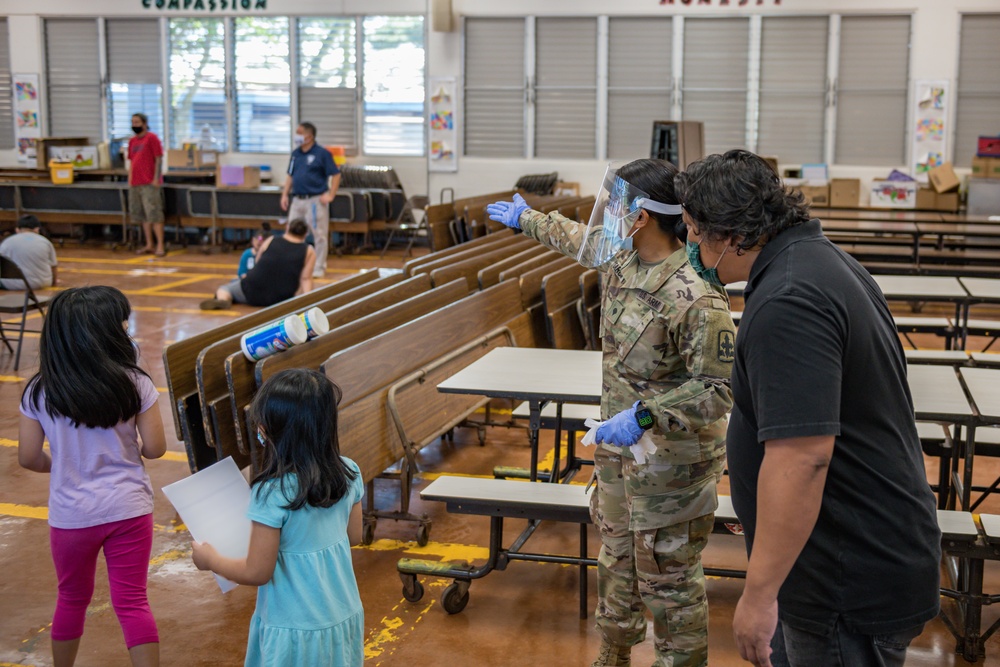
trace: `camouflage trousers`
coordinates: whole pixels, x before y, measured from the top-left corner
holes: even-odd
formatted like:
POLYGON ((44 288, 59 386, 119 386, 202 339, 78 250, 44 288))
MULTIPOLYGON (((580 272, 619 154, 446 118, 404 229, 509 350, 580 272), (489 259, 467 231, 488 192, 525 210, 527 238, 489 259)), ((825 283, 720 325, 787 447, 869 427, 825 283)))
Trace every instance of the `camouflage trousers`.
POLYGON ((701 514, 691 518, 688 508, 671 500, 684 496, 687 488, 701 484, 714 498, 714 485, 722 472, 723 458, 691 465, 665 466, 654 462, 641 466, 631 459, 598 446, 595 452, 597 487, 591 499, 591 516, 600 533, 602 545, 598 559, 598 601, 595 622, 605 641, 618 646, 632 646, 643 641, 646 633, 646 609, 652 614, 656 657, 654 667, 700 667, 708 665, 708 609, 701 555, 713 528, 714 514, 703 514, 703 504, 694 503, 691 510, 701 514))

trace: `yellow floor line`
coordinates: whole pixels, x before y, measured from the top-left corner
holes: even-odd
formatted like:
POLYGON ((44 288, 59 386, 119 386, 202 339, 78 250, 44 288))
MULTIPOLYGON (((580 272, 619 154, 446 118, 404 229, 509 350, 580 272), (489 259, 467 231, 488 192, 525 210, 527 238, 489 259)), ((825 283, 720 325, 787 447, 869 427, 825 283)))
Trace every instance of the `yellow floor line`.
POLYGON ((167 277, 171 278, 196 277, 203 279, 212 278, 218 279, 221 274, 205 273, 173 272, 156 272, 139 270, 135 269, 129 270, 95 269, 82 268, 78 269, 67 268, 65 269, 60 265, 59 274, 67 273, 87 275, 111 275, 131 277, 167 277))
POLYGON ((210 279, 217 280, 218 276, 204 275, 196 276, 184 278, 168 283, 143 289, 135 293, 138 295, 160 295, 164 294, 163 290, 166 290, 205 281, 210 279))
POLYGON ((179 462, 183 462, 187 463, 188 461, 187 455, 183 452, 167 451, 161 458, 162 460, 179 462))
POLYGON ((47 507, 37 507, 17 504, 5 503, 0 503, 0 515, 43 520, 47 520, 48 516, 48 512, 47 507))
POLYGON ((0 382, 23 382, 26 378, 14 376, 0 376, 0 382))
POLYGON ((238 311, 232 310, 203 311, 199 309, 186 308, 169 308, 149 306, 137 306, 133 305, 132 308, 134 311, 185 314, 212 315, 239 316, 245 314, 238 311))

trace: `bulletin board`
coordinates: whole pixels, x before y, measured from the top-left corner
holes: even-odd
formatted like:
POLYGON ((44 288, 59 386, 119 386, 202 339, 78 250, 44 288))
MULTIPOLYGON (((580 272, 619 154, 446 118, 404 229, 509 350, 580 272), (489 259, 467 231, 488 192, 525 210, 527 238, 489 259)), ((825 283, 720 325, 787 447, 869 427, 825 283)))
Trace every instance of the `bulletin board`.
POLYGON ((435 172, 454 172, 458 171, 457 142, 458 131, 457 118, 456 78, 452 77, 432 77, 429 86, 430 98, 428 124, 428 170, 435 172))
POLYGON ((15 141, 18 151, 18 162, 34 164, 36 160, 36 148, 37 140, 42 136, 41 129, 41 115, 40 78, 38 74, 13 74, 12 79, 12 90, 14 105, 15 129, 15 141))
POLYGON ((913 104, 912 142, 911 146, 912 174, 918 181, 926 183, 928 179, 927 171, 944 163, 947 159, 947 141, 950 131, 948 115, 949 95, 949 82, 945 80, 916 80, 913 104))

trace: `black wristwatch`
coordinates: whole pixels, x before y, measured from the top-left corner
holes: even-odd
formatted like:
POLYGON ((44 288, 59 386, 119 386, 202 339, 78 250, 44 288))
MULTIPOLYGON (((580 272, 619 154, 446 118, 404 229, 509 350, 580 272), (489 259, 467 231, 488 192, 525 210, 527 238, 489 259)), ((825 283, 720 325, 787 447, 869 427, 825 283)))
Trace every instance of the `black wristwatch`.
POLYGON ((635 416, 637 422, 640 428, 644 430, 649 430, 654 426, 655 422, 654 418, 650 410, 647 408, 640 402, 636 409, 635 416))

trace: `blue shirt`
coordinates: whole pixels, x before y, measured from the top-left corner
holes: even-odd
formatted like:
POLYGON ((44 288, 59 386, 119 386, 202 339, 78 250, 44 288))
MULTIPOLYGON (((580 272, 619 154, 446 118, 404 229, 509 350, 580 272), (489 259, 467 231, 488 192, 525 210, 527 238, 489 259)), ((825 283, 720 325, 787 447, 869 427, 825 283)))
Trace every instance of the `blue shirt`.
POLYGON ((340 173, 330 152, 315 142, 309 151, 304 151, 300 148, 296 148, 292 153, 287 173, 292 179, 292 185, 291 194, 299 196, 316 196, 327 192, 329 188, 328 182, 329 178, 340 173))
POLYGON ((246 248, 241 257, 238 269, 238 277, 243 278, 255 264, 255 256, 253 248, 246 248))

